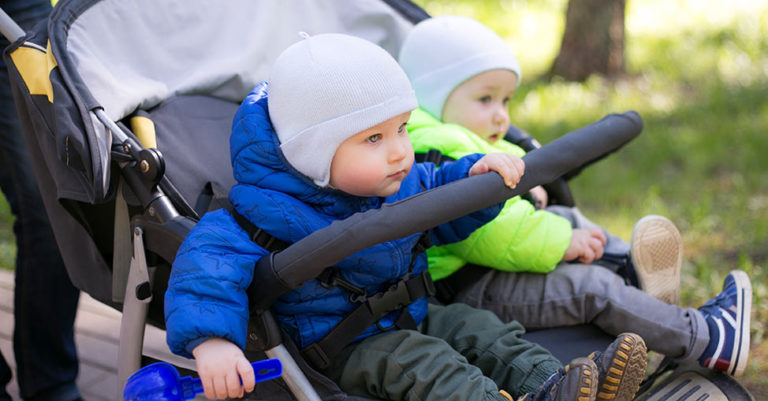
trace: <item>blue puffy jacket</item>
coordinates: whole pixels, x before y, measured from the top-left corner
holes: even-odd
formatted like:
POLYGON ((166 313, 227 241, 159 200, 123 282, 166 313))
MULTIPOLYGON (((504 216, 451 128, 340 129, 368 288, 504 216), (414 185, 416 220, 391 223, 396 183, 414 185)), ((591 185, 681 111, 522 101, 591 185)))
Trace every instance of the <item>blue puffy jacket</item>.
MULTIPOLYGON (((267 85, 263 82, 248 95, 235 115, 230 143, 234 175, 238 183, 231 189, 229 197, 236 210, 256 225, 280 240, 293 243, 339 219, 409 197, 420 192, 467 176, 470 167, 482 155, 471 155, 436 170, 433 164, 416 164, 403 182, 398 193, 386 198, 361 198, 328 188, 320 188, 287 163, 279 147, 279 142, 268 117, 267 104, 267 85)), ((177 253, 165 297, 165 312, 168 344, 174 353, 189 357, 193 348, 206 339, 214 337, 225 338, 244 348, 248 317, 247 288, 251 282, 254 264, 268 252, 252 242, 227 210, 219 210, 205 215, 190 233, 177 253)), ((355 305, 349 299, 349 293, 338 287, 326 289, 315 279, 285 294, 272 307, 280 324, 301 348, 322 339, 355 305)), ((414 235, 370 247, 348 257, 337 265, 342 278, 372 294, 382 291, 408 272, 413 249, 421 234, 414 235)), ((459 241, 496 216, 501 208, 498 204, 430 230, 432 244, 436 245, 459 241)), ((418 325, 426 315, 427 298, 421 298, 407 307, 418 325)), ((422 253, 416 256, 414 272, 419 273, 427 268, 426 255, 422 253)), ((378 322, 383 327, 391 326, 401 311, 393 311, 378 322)), ((373 324, 358 336, 357 341, 381 331, 373 324)))

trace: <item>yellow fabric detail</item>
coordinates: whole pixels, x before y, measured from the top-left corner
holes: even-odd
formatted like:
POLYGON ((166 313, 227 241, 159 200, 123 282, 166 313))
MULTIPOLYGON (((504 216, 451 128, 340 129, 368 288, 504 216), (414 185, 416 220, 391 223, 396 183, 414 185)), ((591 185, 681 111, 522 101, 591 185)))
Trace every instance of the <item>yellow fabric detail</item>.
POLYGON ((499 394, 505 398, 510 401, 513 401, 513 399, 511 395, 506 391, 502 389, 500 389, 499 392, 499 394))
POLYGON ((20 74, 28 90, 31 95, 46 95, 49 102, 53 103, 53 91, 50 79, 50 73, 57 65, 56 61, 52 55, 49 42, 47 46, 46 52, 36 48, 23 45, 14 50, 10 55, 13 62, 20 74))
POLYGON ((155 126, 151 119, 143 116, 135 116, 130 119, 131 129, 145 148, 157 148, 156 135, 155 126))
POLYGON ((54 6, 57 4, 58 0, 51 0, 51 5, 54 6))

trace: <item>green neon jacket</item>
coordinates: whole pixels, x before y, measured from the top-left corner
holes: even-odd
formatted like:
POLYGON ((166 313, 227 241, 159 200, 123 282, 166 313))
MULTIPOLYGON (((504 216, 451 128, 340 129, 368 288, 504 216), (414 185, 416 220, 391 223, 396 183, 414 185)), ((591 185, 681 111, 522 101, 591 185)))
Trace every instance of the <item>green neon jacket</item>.
MULTIPOLYGON (((430 272, 436 281, 452 274, 467 263, 477 264, 505 271, 546 273, 554 269, 565 253, 569 245, 572 233, 571 225, 566 219, 547 211, 536 210, 531 203, 517 196, 508 200, 499 215, 493 220, 477 230, 466 240, 448 245, 430 248, 427 252, 430 272)), ((523 149, 505 140, 490 144, 472 132, 459 125, 442 123, 421 108, 412 112, 407 127, 415 152, 424 154, 430 149, 437 149, 444 155, 455 158, 474 153, 504 152, 521 157, 525 154, 523 149)))

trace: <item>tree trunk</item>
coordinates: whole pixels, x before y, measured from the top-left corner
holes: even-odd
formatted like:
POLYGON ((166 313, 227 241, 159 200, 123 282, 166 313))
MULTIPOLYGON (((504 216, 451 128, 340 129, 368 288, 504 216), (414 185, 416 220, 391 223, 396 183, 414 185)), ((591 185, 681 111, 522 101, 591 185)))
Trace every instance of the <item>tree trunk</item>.
POLYGON ((560 76, 570 81, 585 81, 593 72, 609 77, 621 76, 625 72, 624 57, 624 39, 625 35, 624 24, 626 0, 569 0, 566 16, 566 25, 562 40, 561 49, 549 72, 549 77, 560 76))

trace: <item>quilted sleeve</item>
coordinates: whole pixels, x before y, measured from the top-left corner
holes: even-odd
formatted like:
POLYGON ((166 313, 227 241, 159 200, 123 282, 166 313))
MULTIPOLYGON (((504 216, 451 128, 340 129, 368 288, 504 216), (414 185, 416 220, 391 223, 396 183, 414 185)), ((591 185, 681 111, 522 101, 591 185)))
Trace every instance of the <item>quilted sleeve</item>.
POLYGON ((251 282, 254 264, 268 252, 249 240, 246 233, 235 222, 229 213, 223 209, 205 215, 183 242, 174 261, 165 297, 165 315, 168 345, 173 353, 190 358, 192 349, 204 340, 214 337, 225 338, 244 349, 249 315, 246 290, 251 282))

